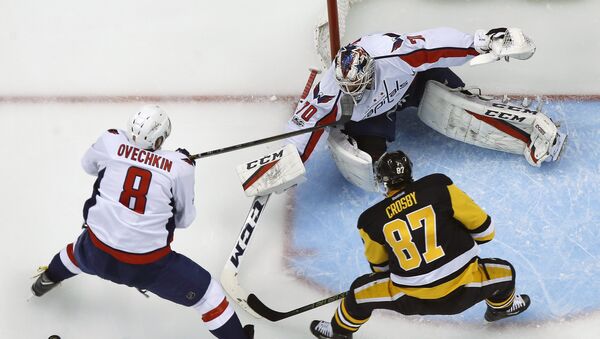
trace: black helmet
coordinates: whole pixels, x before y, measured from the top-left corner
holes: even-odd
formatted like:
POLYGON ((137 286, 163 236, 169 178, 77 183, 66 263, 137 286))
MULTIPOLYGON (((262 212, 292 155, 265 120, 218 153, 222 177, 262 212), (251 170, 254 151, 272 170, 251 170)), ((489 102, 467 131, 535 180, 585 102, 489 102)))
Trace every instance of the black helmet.
POLYGON ((396 151, 394 152, 384 153, 375 164, 376 178, 378 182, 383 184, 388 188, 398 188, 413 181, 412 176, 412 163, 406 154, 401 151, 396 151))

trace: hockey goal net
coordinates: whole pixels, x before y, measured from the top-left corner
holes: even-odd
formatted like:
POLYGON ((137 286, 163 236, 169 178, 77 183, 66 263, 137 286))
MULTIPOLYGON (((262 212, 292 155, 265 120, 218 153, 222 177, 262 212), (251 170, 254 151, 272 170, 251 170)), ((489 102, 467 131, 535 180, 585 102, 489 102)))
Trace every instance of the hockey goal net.
POLYGON ((340 42, 346 30, 346 20, 349 12, 352 5, 363 0, 326 0, 327 4, 327 14, 322 15, 316 25, 315 30, 315 45, 322 64, 322 68, 327 68, 340 47, 340 42))

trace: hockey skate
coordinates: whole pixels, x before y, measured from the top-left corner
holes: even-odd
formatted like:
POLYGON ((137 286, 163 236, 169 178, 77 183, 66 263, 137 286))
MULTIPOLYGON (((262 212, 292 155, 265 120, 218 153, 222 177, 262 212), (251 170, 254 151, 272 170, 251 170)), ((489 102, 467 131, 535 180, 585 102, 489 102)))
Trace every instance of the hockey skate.
POLYGON ((553 162, 554 161, 558 161, 561 157, 564 151, 566 144, 567 139, 567 135, 564 133, 558 132, 555 140, 552 146, 549 151, 550 156, 553 162))
POLYGON ((337 334, 333 333, 333 329, 330 322, 315 320, 311 322, 310 327, 311 332, 316 338, 323 339, 352 339, 352 334, 345 335, 343 334, 337 334))
POLYGON ((499 320, 505 318, 517 315, 525 311, 529 306, 531 302, 529 296, 525 294, 515 295, 513 303, 511 307, 507 309, 503 310, 496 310, 488 306, 486 311, 484 317, 486 321, 491 322, 499 320))
POLYGON ((52 281, 48 278, 46 273, 47 267, 43 266, 38 269, 39 274, 37 276, 37 280, 31 285, 31 290, 34 296, 40 297, 58 285, 59 284, 52 281))

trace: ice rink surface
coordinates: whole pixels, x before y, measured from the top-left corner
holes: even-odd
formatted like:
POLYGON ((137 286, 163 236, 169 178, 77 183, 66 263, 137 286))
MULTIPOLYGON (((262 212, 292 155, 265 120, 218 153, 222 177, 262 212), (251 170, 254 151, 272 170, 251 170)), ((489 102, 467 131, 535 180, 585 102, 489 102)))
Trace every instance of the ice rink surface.
MULTIPOLYGON (((88 276, 72 278, 43 298, 26 301, 36 266, 47 264, 53 255, 80 233, 82 203, 90 196, 94 179, 83 172, 78 162, 86 149, 107 128, 122 128, 128 116, 147 98, 157 99, 170 115, 175 128, 165 148, 187 147, 193 154, 280 133, 294 105, 284 98, 301 93, 309 66, 317 62, 312 44, 312 28, 323 7, 322 0, 234 2, 194 1, 146 2, 129 0, 113 2, 63 0, 52 2, 7 0, 0 4, 0 117, 4 123, 4 142, 0 148, 2 188, 3 273, 0 282, 0 338, 45 338, 54 333, 64 338, 211 338, 195 312, 151 296, 148 300, 135 290, 88 276)), ((552 99, 547 105, 548 115, 562 121, 571 138, 563 160, 537 169, 529 167, 522 157, 484 150, 449 140, 422 125, 412 113, 399 120, 399 140, 393 145, 407 151, 413 158, 417 178, 435 171, 449 175, 493 216, 498 229, 496 240, 483 248, 483 254, 508 259, 516 265, 518 288, 533 296, 532 310, 511 321, 485 324, 477 307, 458 317, 402 317, 378 311, 355 338, 599 338, 600 328, 600 238, 597 233, 600 217, 596 206, 600 200, 599 105, 596 101, 552 99)), ((464 0, 363 1, 349 14, 347 41, 363 33, 378 31, 413 31, 436 26, 452 26, 466 31, 499 26, 519 26, 532 36, 539 49, 531 60, 455 69, 466 81, 494 93, 600 95, 600 68, 594 61, 600 49, 595 33, 600 5, 591 0, 491 0, 483 2, 464 0)), ((325 149, 321 149, 308 164, 309 171, 323 173, 289 193, 272 197, 255 233, 240 273, 240 282, 275 309, 286 311, 337 293, 366 268, 353 219, 380 196, 361 192, 342 181, 325 149)), ((243 193, 234 166, 278 147, 276 143, 199 160, 197 168, 196 186, 198 217, 191 229, 176 232, 173 249, 184 253, 218 276, 236 239, 251 202, 243 193)), ((275 323, 253 319, 238 308, 243 323, 254 322, 258 339, 309 338, 308 325, 311 319, 329 319, 336 303, 275 323)))
MULTIPOLYGON (((588 103, 562 101, 546 106, 547 113, 557 121, 566 121, 562 128, 571 132, 567 151, 559 162, 545 164, 540 168, 533 168, 527 164, 523 157, 479 148, 446 138, 422 124, 414 112, 399 113, 398 124, 399 137, 389 148, 403 150, 412 157, 415 178, 438 172, 446 174, 491 215, 496 228, 495 240, 481 247, 481 257, 499 257, 510 261, 517 269, 517 290, 529 294, 535 302, 527 312, 512 322, 532 322, 561 320, 587 314, 600 308, 600 238, 596 236, 596 225, 600 224, 600 214, 596 211, 600 193, 590 188, 600 186, 596 174, 600 168, 600 157, 595 144, 581 141, 588 138, 597 139, 600 125, 599 102, 588 103)), ((290 263, 300 275, 336 291, 342 291, 358 276, 371 271, 363 256, 359 235, 347 231, 355 227, 357 218, 362 211, 381 199, 381 194, 365 192, 345 182, 327 151, 323 150, 317 159, 307 166, 308 173, 315 173, 316 180, 311 180, 297 189, 293 219, 293 245, 296 252, 311 254, 291 257, 290 263), (336 239, 334 246, 330 239, 336 239), (322 173, 327 173, 325 180, 322 173)), ((458 316, 444 317, 445 320, 479 322, 486 306, 481 304, 458 316)))

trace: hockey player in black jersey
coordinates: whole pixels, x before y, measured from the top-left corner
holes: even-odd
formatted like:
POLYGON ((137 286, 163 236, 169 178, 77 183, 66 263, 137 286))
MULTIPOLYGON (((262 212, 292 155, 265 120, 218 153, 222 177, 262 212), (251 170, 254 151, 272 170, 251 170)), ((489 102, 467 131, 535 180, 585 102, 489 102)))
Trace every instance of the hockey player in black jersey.
POLYGON ((330 322, 314 320, 310 326, 311 332, 318 338, 349 338, 369 319, 374 309, 388 309, 407 315, 448 315, 460 313, 483 300, 488 304, 484 319, 491 322, 522 313, 530 306, 530 299, 526 294, 515 294, 515 270, 509 262, 501 259, 479 257, 480 250, 479 245, 492 240, 495 233, 491 218, 465 193, 443 174, 432 174, 413 182, 411 161, 402 151, 384 154, 376 163, 377 181, 385 186, 388 197, 361 213, 357 226, 364 245, 364 252, 373 272, 358 278, 352 283, 348 295, 343 299, 330 322))

